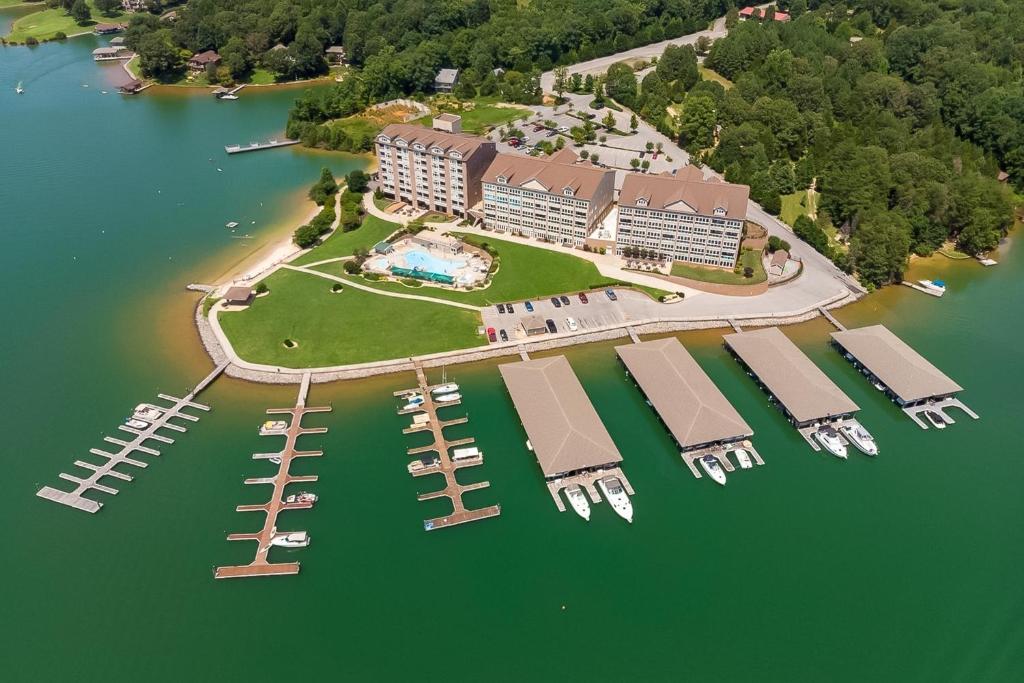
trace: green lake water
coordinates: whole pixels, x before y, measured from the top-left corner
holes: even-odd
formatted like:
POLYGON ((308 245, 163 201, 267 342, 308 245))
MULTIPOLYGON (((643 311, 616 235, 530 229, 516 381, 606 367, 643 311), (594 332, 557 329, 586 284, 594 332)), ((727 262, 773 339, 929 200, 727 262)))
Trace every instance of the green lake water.
POLYGON ((136 403, 190 386, 210 369, 191 327, 188 282, 218 277, 307 211, 300 197, 325 163, 340 173, 359 165, 353 158, 288 149, 227 158, 222 145, 279 135, 294 93, 245 91, 237 103, 169 92, 124 99, 108 84, 114 68, 89 62, 93 38, 37 48, 0 50, 0 219, 3 341, 0 425, 4 438, 0 518, 7 522, 0 567, 4 594, 0 636, 4 681, 271 680, 299 676, 340 679, 819 681, 1007 681, 1024 679, 1024 461, 1020 444, 1024 255, 1004 247, 997 268, 932 259, 915 266, 918 277, 944 276, 951 290, 942 300, 894 286, 836 314, 847 326, 883 322, 967 388, 962 397, 983 419, 963 419, 944 432, 922 431, 862 379, 826 342, 829 327, 821 320, 784 330, 858 403, 883 452, 874 460, 853 453, 847 463, 811 451, 721 347, 721 331, 678 335, 754 429, 766 466, 732 475, 725 489, 691 476, 652 413, 624 376, 610 343, 574 348, 566 353, 624 457, 623 468, 636 490, 631 527, 598 504, 589 523, 554 509, 494 362, 450 368, 449 377, 461 383, 470 422, 450 432, 476 437, 487 464, 462 473, 463 481, 490 480, 491 488, 469 494, 470 505, 502 504, 500 518, 426 534, 421 520, 447 511, 443 501, 415 501, 436 483, 408 477, 404 449, 423 441, 403 436, 391 392, 413 382, 410 375, 313 387, 311 402, 333 404, 334 413, 307 420, 331 429, 300 444, 325 450, 325 457, 297 462, 297 472, 319 474, 317 508, 281 515, 284 527, 310 530, 312 546, 271 555, 303 562, 299 576, 215 582, 212 567, 251 560, 252 543, 228 543, 226 533, 258 529, 259 515, 234 512, 236 504, 263 502, 266 488, 242 486, 243 476, 268 476, 274 468, 249 456, 277 445, 255 433, 267 407, 292 405, 296 389, 253 385, 222 377, 202 397, 214 410, 136 476, 94 516, 37 499, 34 492, 98 446, 136 403), (254 240, 233 240, 222 224, 236 219, 254 240))

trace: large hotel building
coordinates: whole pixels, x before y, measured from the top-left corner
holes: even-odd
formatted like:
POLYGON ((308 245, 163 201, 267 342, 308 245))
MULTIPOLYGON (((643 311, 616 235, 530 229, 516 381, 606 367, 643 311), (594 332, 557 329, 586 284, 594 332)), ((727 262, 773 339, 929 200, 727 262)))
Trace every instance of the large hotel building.
POLYGON ((549 240, 562 244, 580 247, 611 206, 614 192, 614 172, 596 167, 588 162, 580 162, 572 150, 564 149, 547 159, 511 154, 498 154, 483 175, 483 204, 485 224, 493 230, 549 240))
MULTIPOLYGON (((376 137, 376 152, 379 165, 380 188, 385 195, 425 209, 453 215, 462 216, 481 199, 481 177, 496 153, 495 144, 487 139, 457 132, 447 132, 410 124, 390 124, 376 137)), ((439 117, 434 125, 443 125, 447 120, 439 117)))
POLYGON ((616 253, 621 255, 627 246, 658 253, 671 260, 731 268, 736 265, 747 208, 749 187, 715 180, 704 180, 701 170, 691 166, 679 170, 676 176, 627 174, 619 196, 616 235, 616 253))

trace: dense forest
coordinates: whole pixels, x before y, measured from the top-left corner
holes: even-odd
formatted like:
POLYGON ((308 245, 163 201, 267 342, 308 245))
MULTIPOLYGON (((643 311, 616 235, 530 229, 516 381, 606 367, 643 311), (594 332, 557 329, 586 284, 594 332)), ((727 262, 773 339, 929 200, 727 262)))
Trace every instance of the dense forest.
POLYGON ((666 55, 638 86, 623 69, 612 69, 606 86, 666 132, 678 135, 681 144, 731 180, 751 185, 752 197, 777 214, 782 196, 814 186, 821 198, 817 221, 802 217, 794 226, 804 239, 871 284, 881 284, 901 277, 908 253, 930 254, 951 238, 962 251, 973 254, 992 249, 1012 224, 1012 194, 997 179, 1001 168, 1019 188, 1024 184, 1024 97, 1021 74, 1024 57, 1024 22, 1018 21, 1023 2, 880 0, 847 4, 794 1, 780 4, 792 13, 792 22, 738 22, 732 12, 730 34, 711 45, 704 64, 734 82, 733 88, 698 78, 696 50, 686 47, 666 55), (665 107, 677 101, 678 116, 665 118, 665 107), (825 235, 837 227, 838 240, 825 235))

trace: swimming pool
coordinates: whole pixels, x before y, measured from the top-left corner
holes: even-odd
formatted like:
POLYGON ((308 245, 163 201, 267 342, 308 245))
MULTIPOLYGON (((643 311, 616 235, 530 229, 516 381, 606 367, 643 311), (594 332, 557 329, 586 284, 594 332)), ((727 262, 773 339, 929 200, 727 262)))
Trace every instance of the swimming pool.
POLYGON ((463 260, 451 259, 445 259, 434 256, 423 250, 413 250, 406 253, 402 257, 407 267, 411 269, 420 269, 429 272, 443 274, 451 276, 459 269, 466 267, 467 262, 463 260))

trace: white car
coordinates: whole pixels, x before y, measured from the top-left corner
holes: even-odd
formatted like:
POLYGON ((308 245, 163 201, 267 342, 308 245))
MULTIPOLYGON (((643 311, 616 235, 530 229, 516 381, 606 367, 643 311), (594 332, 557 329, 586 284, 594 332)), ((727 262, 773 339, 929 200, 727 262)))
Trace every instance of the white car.
POLYGON ((568 126, 561 126, 556 129, 558 133, 568 133, 570 130, 568 126))
POLYGON ((566 318, 566 323, 569 331, 573 332, 578 330, 578 325, 576 321, 571 317, 566 318))

